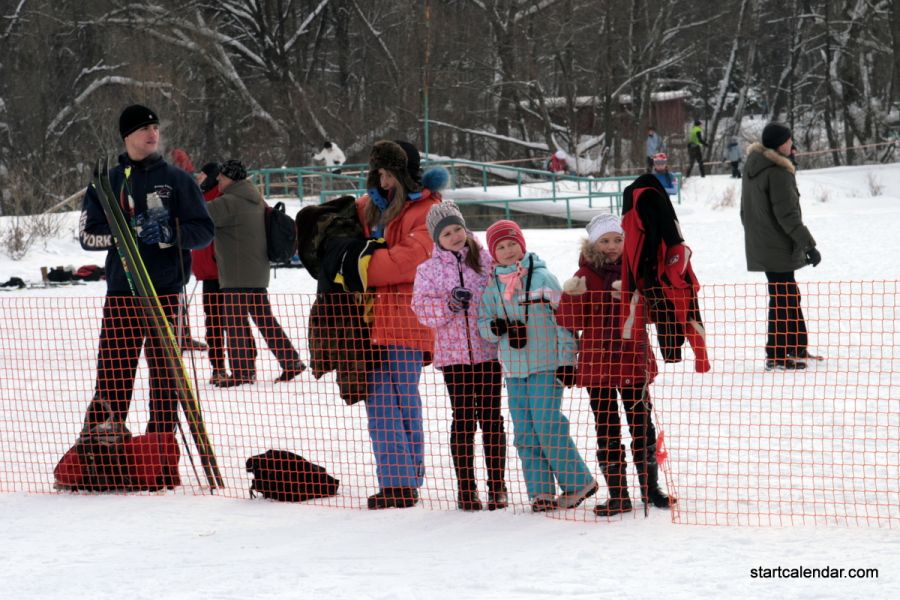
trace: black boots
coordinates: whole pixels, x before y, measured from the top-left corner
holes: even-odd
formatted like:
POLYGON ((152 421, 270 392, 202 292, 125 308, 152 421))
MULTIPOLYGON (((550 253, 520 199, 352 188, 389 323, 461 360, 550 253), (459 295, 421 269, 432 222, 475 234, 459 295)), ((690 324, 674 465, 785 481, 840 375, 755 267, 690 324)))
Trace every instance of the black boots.
POLYGON ((605 503, 597 505, 594 509, 595 516, 610 516, 630 512, 632 509, 632 504, 628 492, 628 487, 625 462, 606 464, 601 463, 600 468, 607 485, 609 498, 605 503))
POLYGON ((368 510, 377 510, 391 508, 407 508, 415 506, 418 502, 418 490, 415 488, 385 488, 368 498, 368 510))
POLYGON ((676 499, 668 496, 659 488, 658 467, 656 456, 656 444, 635 452, 635 461, 638 471, 642 500, 645 505, 651 504, 657 508, 668 508, 677 503, 676 499))

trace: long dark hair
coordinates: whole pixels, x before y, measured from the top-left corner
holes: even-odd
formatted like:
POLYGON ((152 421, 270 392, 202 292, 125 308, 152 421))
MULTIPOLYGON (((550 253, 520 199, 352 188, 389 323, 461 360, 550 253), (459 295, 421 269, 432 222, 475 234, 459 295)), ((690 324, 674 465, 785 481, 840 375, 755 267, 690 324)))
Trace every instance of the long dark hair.
POLYGON ((467 265, 479 274, 483 274, 483 266, 481 263, 480 251, 481 247, 476 239, 467 232, 466 244, 468 251, 465 261, 467 265))

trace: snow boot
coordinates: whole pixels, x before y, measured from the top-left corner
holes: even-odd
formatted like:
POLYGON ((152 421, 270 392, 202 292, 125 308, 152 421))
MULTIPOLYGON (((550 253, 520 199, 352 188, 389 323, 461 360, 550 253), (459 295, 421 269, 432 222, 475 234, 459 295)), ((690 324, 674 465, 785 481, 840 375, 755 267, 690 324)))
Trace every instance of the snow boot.
POLYGON ((594 508, 594 514, 598 516, 611 516, 617 514, 626 513, 632 511, 632 504, 629 495, 627 486, 626 465, 621 463, 600 464, 601 471, 606 482, 608 490, 608 499, 605 503, 599 504, 594 508))
POLYGON ((368 498, 367 503, 369 510, 377 510, 391 508, 408 508, 416 505, 419 499, 417 489, 413 488, 394 488, 388 487, 383 489, 378 493, 368 498))
POLYGON ((659 487, 659 474, 656 456, 656 444, 635 452, 635 461, 638 471, 642 500, 645 506, 645 514, 647 505, 652 505, 657 508, 668 508, 677 503, 676 499, 665 494, 659 487))

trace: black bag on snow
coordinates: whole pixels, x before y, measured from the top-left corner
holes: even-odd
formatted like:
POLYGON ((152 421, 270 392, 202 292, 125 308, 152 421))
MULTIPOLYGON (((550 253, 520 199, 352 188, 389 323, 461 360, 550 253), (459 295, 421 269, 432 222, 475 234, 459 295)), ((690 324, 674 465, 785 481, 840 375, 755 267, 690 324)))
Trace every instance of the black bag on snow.
POLYGON ((296 230, 294 220, 286 214, 284 202, 279 202, 273 207, 265 206, 265 226, 268 260, 274 263, 285 263, 291 260, 296 251, 297 245, 296 230))
POLYGON ((246 463, 246 470, 254 475, 250 490, 251 497, 258 493, 266 498, 286 502, 299 502, 311 499, 333 496, 337 495, 340 481, 329 475, 323 467, 310 462, 301 456, 291 452, 280 450, 268 450, 267 452, 250 457, 246 463))

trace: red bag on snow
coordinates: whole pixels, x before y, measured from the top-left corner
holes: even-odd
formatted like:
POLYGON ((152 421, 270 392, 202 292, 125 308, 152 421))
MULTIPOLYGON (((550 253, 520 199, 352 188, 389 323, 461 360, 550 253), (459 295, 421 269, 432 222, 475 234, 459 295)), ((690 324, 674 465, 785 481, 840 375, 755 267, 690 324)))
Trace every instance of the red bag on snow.
POLYGON ((54 470, 55 488, 64 490, 109 491, 154 491, 166 488, 171 489, 181 484, 178 468, 180 450, 174 433, 150 433, 111 444, 94 439, 79 440, 62 458, 54 470))

